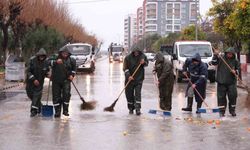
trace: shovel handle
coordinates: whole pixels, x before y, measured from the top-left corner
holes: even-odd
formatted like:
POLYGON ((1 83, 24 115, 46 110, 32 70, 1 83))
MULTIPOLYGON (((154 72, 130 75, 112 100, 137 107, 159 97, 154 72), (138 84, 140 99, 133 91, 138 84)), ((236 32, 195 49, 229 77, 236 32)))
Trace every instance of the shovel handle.
MULTIPOLYGON (((202 100, 202 101, 206 106, 207 107, 211 109, 205 101, 203 97, 201 95, 197 89, 192 87, 192 88, 196 91, 198 95, 202 100)), ((192 86, 193 84, 190 78, 185 74, 184 73, 185 76, 188 80, 191 85, 192 86)))
POLYGON ((49 96, 50 90, 50 81, 51 81, 49 77, 49 79, 48 91, 47 98, 46 105, 48 105, 49 96))

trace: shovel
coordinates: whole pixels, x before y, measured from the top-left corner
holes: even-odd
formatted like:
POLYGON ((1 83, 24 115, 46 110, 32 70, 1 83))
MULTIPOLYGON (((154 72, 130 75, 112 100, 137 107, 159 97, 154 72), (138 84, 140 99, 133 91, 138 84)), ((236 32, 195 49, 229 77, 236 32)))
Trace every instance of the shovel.
MULTIPOLYGON (((211 113, 216 113, 220 112, 220 109, 218 108, 223 108, 223 106, 215 108, 213 108, 209 107, 209 106, 205 101, 205 99, 204 99, 196 88, 193 88, 197 93, 199 97, 200 97, 202 101, 206 106, 208 108, 200 108, 199 107, 198 112, 202 113, 213 112, 211 113)), ((193 83, 192 83, 190 78, 185 74, 184 73, 185 76, 188 80, 191 85, 193 85, 193 83)))
POLYGON ((48 91, 46 105, 43 105, 42 108, 41 113, 42 111, 42 116, 45 117, 49 117, 53 116, 53 106, 52 105, 48 105, 49 96, 50 90, 50 81, 49 79, 48 91))
MULTIPOLYGON (((166 111, 159 108, 157 109, 150 109, 148 113, 153 114, 158 114, 159 113, 165 116, 171 116, 171 112, 170 111, 166 111)), ((158 80, 156 75, 152 76, 154 77, 154 82, 156 86, 158 95, 158 103, 160 103, 159 96, 159 89, 157 83, 158 80)))

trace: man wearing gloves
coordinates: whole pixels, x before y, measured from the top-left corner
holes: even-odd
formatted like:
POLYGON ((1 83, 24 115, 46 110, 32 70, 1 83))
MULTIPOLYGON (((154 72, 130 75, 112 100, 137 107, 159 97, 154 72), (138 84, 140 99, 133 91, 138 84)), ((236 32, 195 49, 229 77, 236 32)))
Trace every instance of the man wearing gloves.
POLYGON ((196 113, 198 114, 199 113, 198 109, 201 108, 202 104, 202 99, 205 99, 206 93, 206 88, 207 78, 208 74, 207 65, 201 61, 201 58, 199 54, 197 52, 193 57, 186 59, 186 60, 183 66, 183 74, 186 76, 190 75, 190 79, 192 83, 188 83, 188 86, 186 91, 187 101, 187 106, 186 108, 182 108, 183 111, 192 111, 193 100, 193 96, 195 96, 195 99, 197 103, 197 109, 196 113), (197 92, 198 90, 199 94, 197 92))
POLYGON ((237 76, 239 72, 240 66, 239 68, 239 63, 235 55, 235 51, 233 47, 229 47, 225 52, 225 56, 219 56, 219 54, 215 52, 211 64, 216 65, 217 65, 217 72, 216 76, 217 86, 217 97, 218 105, 220 108, 220 116, 223 117, 225 116, 225 112, 227 105, 227 98, 225 97, 228 97, 229 103, 229 112, 232 116, 236 116, 235 107, 236 109, 237 91, 237 76))
POLYGON ((143 53, 138 47, 134 47, 131 53, 125 57, 123 65, 123 70, 125 74, 125 84, 129 82, 130 82, 125 90, 125 92, 127 100, 127 105, 129 110, 129 114, 133 114, 135 109, 136 112, 136 115, 140 115, 141 113, 140 108, 141 110, 141 91, 144 78, 144 67, 148 65, 148 61, 146 57, 143 53), (141 65, 137 72, 136 72, 134 76, 132 76, 136 69, 139 65, 141 65))
POLYGON ((62 48, 61 48, 56 59, 51 61, 52 71, 52 75, 51 79, 53 84, 52 85, 53 105, 54 105, 55 113, 54 117, 57 118, 61 116, 61 108, 63 108, 63 115, 68 116, 69 116, 69 112, 68 110, 71 94, 70 95, 71 87, 71 82, 73 79, 75 75, 76 71, 76 60, 70 57, 71 53, 66 46, 62 48))

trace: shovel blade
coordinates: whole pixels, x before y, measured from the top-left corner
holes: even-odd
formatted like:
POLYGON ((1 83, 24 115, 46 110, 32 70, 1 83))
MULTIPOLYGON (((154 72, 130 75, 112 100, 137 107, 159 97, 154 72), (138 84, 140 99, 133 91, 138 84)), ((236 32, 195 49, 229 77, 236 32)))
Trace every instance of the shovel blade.
POLYGON ((50 117, 53 116, 53 106, 47 105, 43 105, 42 108, 42 116, 46 117, 50 117))

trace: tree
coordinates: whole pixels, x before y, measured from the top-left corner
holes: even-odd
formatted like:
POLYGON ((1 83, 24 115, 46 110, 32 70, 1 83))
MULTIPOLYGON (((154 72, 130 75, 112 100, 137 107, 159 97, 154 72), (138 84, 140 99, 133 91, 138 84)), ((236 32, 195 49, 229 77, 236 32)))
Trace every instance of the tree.
MULTIPOLYGON (((195 40, 195 27, 196 26, 192 25, 190 26, 189 26, 185 28, 182 30, 180 39, 183 40, 195 40)), ((205 40, 206 38, 206 34, 202 31, 200 30, 202 29, 198 28, 198 40, 205 40)))
POLYGON ((8 30, 11 23, 14 22, 18 15, 20 15, 22 9, 21 5, 21 1, 15 1, 1 0, 0 5, 0 27, 2 31, 3 35, 2 48, 3 54, 4 52, 4 57, 6 57, 6 51, 8 44, 9 36, 8 30))
POLYGON ((234 29, 232 26, 232 22, 235 21, 231 19, 233 18, 229 16, 234 12, 237 2, 238 1, 232 0, 225 0, 221 2, 218 1, 218 0, 214 0, 212 1, 213 7, 211 8, 210 9, 208 14, 213 17, 214 24, 214 28, 215 32, 222 34, 225 38, 225 41, 226 45, 231 46, 235 46, 239 51, 241 48, 241 41, 239 37, 236 33, 235 27, 234 29))
POLYGON ((163 45, 173 45, 175 41, 179 39, 180 37, 180 33, 170 33, 167 37, 163 37, 154 42, 153 46, 152 44, 152 49, 155 51, 159 51, 162 44, 163 45))
POLYGON ((237 4, 235 10, 234 8, 234 12, 230 15, 228 20, 232 21, 231 23, 230 21, 231 28, 234 29, 238 37, 240 37, 240 38, 244 44, 244 46, 247 46, 248 50, 250 50, 248 46, 250 45, 250 38, 249 40, 250 34, 250 0, 240 0, 237 4))
POLYGON ((132 47, 136 46, 143 50, 147 51, 151 51, 153 50, 152 48, 152 44, 153 46, 154 42, 161 38, 158 34, 153 34, 151 35, 147 35, 144 37, 139 41, 132 46, 132 47))

